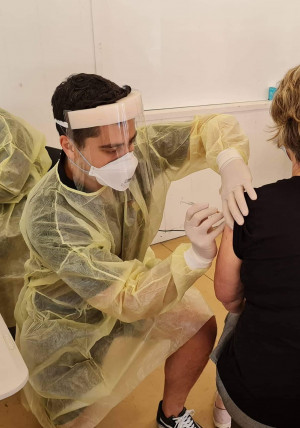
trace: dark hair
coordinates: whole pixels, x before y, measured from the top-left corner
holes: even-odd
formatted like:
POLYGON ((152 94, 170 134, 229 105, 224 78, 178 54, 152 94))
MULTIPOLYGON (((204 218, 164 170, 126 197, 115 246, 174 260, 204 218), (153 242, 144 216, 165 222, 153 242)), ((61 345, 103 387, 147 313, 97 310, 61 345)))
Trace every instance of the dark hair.
MULTIPOLYGON (((69 110, 79 110, 93 108, 99 106, 113 103, 127 96, 132 91, 129 86, 120 87, 111 81, 95 74, 78 73, 70 76, 59 85, 55 90, 51 100, 54 118, 61 121, 65 121, 64 111, 69 110)), ((75 142, 80 146, 84 146, 84 141, 86 138, 99 136, 100 126, 90 128, 74 130, 73 133, 75 142)), ((56 123, 56 128, 60 136, 65 134, 65 129, 56 123)))

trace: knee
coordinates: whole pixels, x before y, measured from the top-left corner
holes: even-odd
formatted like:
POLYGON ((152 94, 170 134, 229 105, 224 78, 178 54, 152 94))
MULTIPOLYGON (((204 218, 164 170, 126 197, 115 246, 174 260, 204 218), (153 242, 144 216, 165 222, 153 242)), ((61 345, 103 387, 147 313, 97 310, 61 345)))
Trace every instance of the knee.
POLYGON ((205 342, 207 345, 208 352, 210 353, 213 348, 215 341, 217 333, 217 327, 216 320, 215 316, 212 316, 199 330, 197 334, 199 335, 201 342, 205 342))
POLYGON ((212 336, 213 336, 214 340, 215 340, 217 332, 217 325, 215 316, 214 315, 205 323, 204 328, 206 325, 206 327, 209 331, 212 336))

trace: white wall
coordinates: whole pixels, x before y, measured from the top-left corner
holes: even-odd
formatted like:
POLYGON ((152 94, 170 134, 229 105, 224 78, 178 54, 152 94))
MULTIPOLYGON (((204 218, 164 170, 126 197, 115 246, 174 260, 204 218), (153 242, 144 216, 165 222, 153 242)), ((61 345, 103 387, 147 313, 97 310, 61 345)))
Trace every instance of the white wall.
POLYGON ((300 8, 300 0, 131 0, 92 0, 95 38, 97 70, 122 85, 129 84, 142 90, 145 105, 147 109, 154 109, 224 103, 265 100, 269 86, 274 86, 288 69, 299 63, 300 41, 300 28, 299 24, 300 8))
MULTIPOLYGON (((268 86, 274 86, 287 69, 299 63, 300 39, 300 0, 185 0, 63 0, 11 0, 0 4, 0 36, 1 68, 0 91, 1 107, 21 116, 45 133, 49 146, 58 146, 58 138, 51 111, 50 100, 55 88, 64 78, 73 73, 81 72, 102 74, 120 84, 128 84, 141 90, 146 110, 172 108, 164 111, 153 110, 147 113, 148 120, 188 120, 194 115, 208 112, 230 112, 236 116, 250 139, 251 156, 250 164, 256 186, 288 175, 289 165, 283 154, 266 141, 267 137, 266 128, 269 122, 268 103, 258 104, 256 100, 266 100, 268 86), (210 107, 204 105, 239 102, 254 101, 254 104, 232 105, 223 104, 210 107), (175 109, 183 106, 199 106, 192 109, 175 109)), ((206 200, 212 204, 221 206, 218 194, 219 176, 211 171, 203 171, 172 185, 168 196, 163 227, 167 229, 182 228, 186 205, 180 204, 182 198, 193 201, 206 200)), ((170 239, 175 233, 161 235, 159 239, 170 239)))
POLYGON ((83 72, 90 73, 96 72, 95 63, 92 20, 90 4, 90 0, 24 0, 11 0, 7 2, 1 1, 0 14, 0 40, 1 62, 0 96, 1 107, 25 119, 45 133, 49 146, 58 146, 58 135, 54 125, 50 100, 56 86, 66 77, 73 73, 83 72))
POLYGON ((51 111, 50 100, 56 86, 68 75, 78 72, 97 72, 121 84, 128 84, 142 91, 145 109, 155 109, 262 100, 267 99, 268 86, 275 86, 286 70, 299 63, 300 39, 300 0, 162 0, 12 0, 0 1, 0 33, 1 67, 0 92, 1 106, 23 117, 47 134, 48 145, 56 146, 58 142, 51 111))

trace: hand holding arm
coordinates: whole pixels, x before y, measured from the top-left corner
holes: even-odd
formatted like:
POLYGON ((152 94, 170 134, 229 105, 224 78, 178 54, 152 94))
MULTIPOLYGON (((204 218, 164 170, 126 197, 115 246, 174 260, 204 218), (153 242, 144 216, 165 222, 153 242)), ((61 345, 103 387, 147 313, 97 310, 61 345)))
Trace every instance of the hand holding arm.
POLYGON ((248 209, 244 197, 244 190, 246 190, 251 199, 256 199, 256 195, 251 183, 252 179, 250 171, 246 163, 249 157, 249 143, 247 138, 236 119, 232 116, 228 115, 217 115, 206 122, 201 128, 201 140, 205 149, 206 155, 206 160, 210 168, 220 173, 222 181, 221 193, 223 205, 223 211, 226 222, 232 229, 234 217, 238 224, 244 224, 243 215, 247 215, 248 209))
POLYGON ((227 225, 233 230, 233 226, 234 220, 241 226, 244 222, 243 216, 248 215, 248 208, 245 200, 244 191, 248 193, 249 197, 253 200, 257 199, 256 193, 252 185, 252 178, 250 170, 240 155, 234 148, 229 148, 220 153, 217 159, 220 171, 222 183, 220 191, 224 215, 227 225))

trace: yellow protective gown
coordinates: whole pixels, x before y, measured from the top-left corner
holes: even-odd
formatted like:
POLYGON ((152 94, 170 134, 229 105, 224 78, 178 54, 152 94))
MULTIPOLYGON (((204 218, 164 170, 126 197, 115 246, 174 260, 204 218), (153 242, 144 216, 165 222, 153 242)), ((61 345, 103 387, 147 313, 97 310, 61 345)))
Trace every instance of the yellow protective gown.
POLYGON ((118 192, 106 186, 91 194, 70 188, 62 183, 56 167, 45 176, 29 196, 21 221, 21 229, 26 242, 30 249, 31 257, 26 266, 26 283, 19 298, 15 313, 19 329, 19 345, 30 372, 30 380, 24 390, 31 409, 43 427, 92 428, 152 371, 196 333, 212 315, 201 295, 192 285, 204 273, 205 269, 192 270, 186 265, 183 254, 190 245, 181 245, 165 261, 157 260, 149 247, 161 223, 167 191, 171 182, 198 170, 209 167, 217 170, 216 157, 220 151, 234 146, 247 161, 248 155, 248 142, 235 119, 226 115, 197 117, 193 122, 153 125, 138 131, 135 150, 139 165, 127 191, 118 192))
POLYGON ((45 137, 38 131, 21 119, 14 116, 0 108, 0 312, 9 328, 15 325, 14 310, 19 293, 24 284, 24 263, 29 257, 29 252, 19 229, 19 224, 21 216, 28 193, 48 170, 52 163, 45 148, 45 137))

